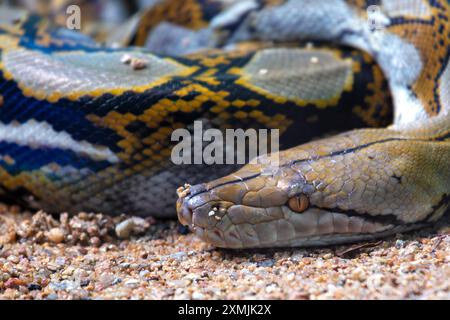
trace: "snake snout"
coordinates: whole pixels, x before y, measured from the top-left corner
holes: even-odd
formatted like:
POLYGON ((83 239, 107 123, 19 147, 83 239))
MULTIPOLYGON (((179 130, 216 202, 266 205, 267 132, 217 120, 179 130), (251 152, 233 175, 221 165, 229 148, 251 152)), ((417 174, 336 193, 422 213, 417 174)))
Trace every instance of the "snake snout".
POLYGON ((176 204, 177 214, 181 224, 191 226, 193 223, 194 209, 203 204, 204 202, 206 187, 204 184, 200 184, 192 186, 187 184, 182 187, 178 188, 177 192, 179 197, 176 204))
POLYGON ((189 206, 188 201, 185 201, 184 198, 179 198, 176 205, 178 218, 181 224, 188 226, 192 224, 192 222, 193 210, 189 208, 189 206))

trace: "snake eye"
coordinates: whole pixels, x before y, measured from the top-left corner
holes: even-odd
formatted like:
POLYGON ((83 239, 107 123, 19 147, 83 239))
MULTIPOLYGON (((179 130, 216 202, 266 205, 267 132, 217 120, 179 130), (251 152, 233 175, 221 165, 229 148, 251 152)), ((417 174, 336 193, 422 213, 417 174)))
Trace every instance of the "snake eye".
POLYGON ((307 196, 303 194, 301 194, 290 198, 287 203, 288 207, 293 211, 299 213, 303 212, 308 208, 309 204, 309 200, 307 196))

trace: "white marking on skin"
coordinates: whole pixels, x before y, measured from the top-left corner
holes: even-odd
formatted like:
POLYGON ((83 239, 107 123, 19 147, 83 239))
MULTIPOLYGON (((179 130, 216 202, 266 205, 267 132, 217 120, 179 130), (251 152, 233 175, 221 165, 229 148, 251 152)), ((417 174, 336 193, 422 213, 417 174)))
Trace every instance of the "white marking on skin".
POLYGON ((399 126, 415 123, 415 121, 426 119, 428 116, 420 101, 411 93, 411 91, 404 87, 398 86, 393 85, 392 91, 395 92, 394 99, 395 111, 393 128, 399 129, 401 127, 399 126))
POLYGON ((386 31, 371 32, 367 24, 362 19, 358 22, 361 27, 360 32, 352 35, 346 36, 343 42, 360 48, 370 53, 375 57, 389 81, 391 91, 393 95, 395 109, 394 124, 392 127, 398 129, 404 125, 413 123, 417 120, 425 119, 428 117, 420 100, 414 96, 412 92, 408 87, 415 83, 421 72, 424 66, 420 53, 414 45, 396 35, 386 31))
POLYGON ((33 148, 41 148, 45 147, 50 148, 57 148, 65 150, 70 150, 78 154, 86 155, 95 160, 106 160, 112 163, 116 163, 120 161, 115 154, 108 148, 104 147, 95 146, 85 141, 79 141, 75 140, 66 132, 58 132, 53 129, 51 125, 46 122, 38 122, 34 120, 30 120, 23 124, 15 122, 10 124, 4 124, 0 123, 0 136, 2 141, 30 147, 33 148))
POLYGON ((214 216, 215 215, 215 211, 213 210, 211 210, 208 214, 208 216, 214 216))

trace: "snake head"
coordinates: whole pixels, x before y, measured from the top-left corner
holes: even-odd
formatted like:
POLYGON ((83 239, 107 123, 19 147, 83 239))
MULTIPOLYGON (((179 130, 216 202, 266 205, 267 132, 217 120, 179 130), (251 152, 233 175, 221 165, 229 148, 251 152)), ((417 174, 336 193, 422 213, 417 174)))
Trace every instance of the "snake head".
MULTIPOLYGON (((189 226, 202 239, 218 247, 233 248, 273 247, 319 245, 334 242, 341 236, 349 233, 374 232, 379 225, 367 222, 351 213, 345 214, 325 207, 326 201, 331 209, 336 205, 331 203, 335 198, 325 199, 327 179, 324 175, 322 180, 318 174, 313 174, 295 164, 271 167, 259 164, 248 165, 233 174, 210 182, 178 189, 177 213, 181 223, 189 226)), ((330 174, 334 173, 330 170, 324 170, 330 174)))
MULTIPOLYGON (((358 135, 355 133, 314 142, 282 152, 278 155, 283 161, 277 168, 258 163, 247 165, 235 173, 213 181, 180 189, 177 207, 179 220, 190 227, 202 239, 218 247, 235 248, 267 247, 312 246, 333 244, 371 239, 402 231, 427 217, 437 214, 443 209, 438 205, 441 195, 433 186, 420 183, 413 169, 418 156, 404 151, 410 149, 411 143, 397 138, 358 135)), ((431 175, 433 171, 431 167, 424 174, 431 175)))

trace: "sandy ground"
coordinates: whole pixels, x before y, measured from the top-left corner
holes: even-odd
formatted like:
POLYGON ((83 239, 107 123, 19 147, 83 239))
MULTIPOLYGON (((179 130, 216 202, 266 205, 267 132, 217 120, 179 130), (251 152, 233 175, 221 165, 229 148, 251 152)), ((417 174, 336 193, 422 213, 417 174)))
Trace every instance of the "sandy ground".
POLYGON ((74 217, 63 216, 53 217, 42 212, 33 215, 16 207, 0 205, 0 299, 361 299, 450 299, 450 218, 446 218, 435 227, 377 242, 318 249, 299 249, 240 251, 220 250, 203 243, 174 221, 143 220, 124 216, 113 218, 99 214, 89 214, 81 213, 74 217))

